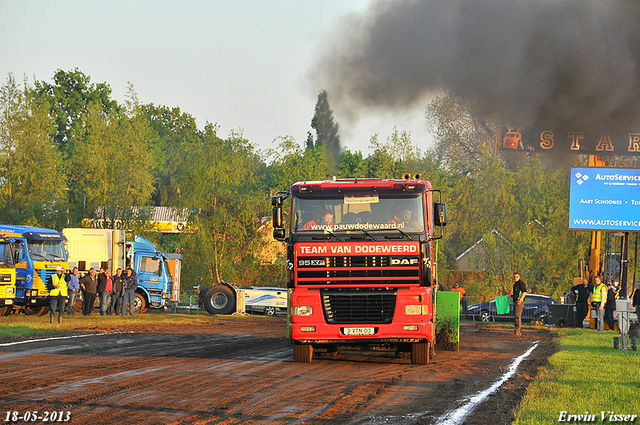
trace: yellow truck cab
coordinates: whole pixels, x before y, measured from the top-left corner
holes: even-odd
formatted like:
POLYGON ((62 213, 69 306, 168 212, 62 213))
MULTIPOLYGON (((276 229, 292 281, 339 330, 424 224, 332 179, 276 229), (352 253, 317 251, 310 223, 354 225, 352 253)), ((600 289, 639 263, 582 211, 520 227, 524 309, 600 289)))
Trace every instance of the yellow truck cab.
POLYGON ((13 260, 13 249, 10 239, 6 237, 0 237, 0 317, 10 314, 12 312, 16 295, 16 279, 15 266, 13 260))

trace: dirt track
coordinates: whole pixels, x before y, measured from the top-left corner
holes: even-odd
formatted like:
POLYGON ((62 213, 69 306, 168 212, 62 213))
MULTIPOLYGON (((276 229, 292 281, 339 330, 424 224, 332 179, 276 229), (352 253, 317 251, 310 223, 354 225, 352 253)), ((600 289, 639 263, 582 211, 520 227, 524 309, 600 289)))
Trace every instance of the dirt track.
POLYGON ((311 364, 295 363, 285 339, 285 318, 252 317, 240 320, 221 319, 215 324, 157 328, 151 333, 127 332, 0 346, 0 373, 4 381, 0 391, 0 421, 8 411, 69 411, 73 424, 348 424, 429 424, 448 411, 459 406, 463 398, 486 389, 500 377, 513 358, 522 355, 537 339, 541 343, 522 364, 514 377, 465 419, 466 424, 511 423, 514 397, 522 395, 527 384, 556 347, 545 330, 526 329, 524 338, 514 338, 508 329, 477 325, 462 325, 460 352, 439 351, 429 366, 413 366, 407 359, 398 359, 391 353, 341 353, 334 357, 316 357, 311 364))

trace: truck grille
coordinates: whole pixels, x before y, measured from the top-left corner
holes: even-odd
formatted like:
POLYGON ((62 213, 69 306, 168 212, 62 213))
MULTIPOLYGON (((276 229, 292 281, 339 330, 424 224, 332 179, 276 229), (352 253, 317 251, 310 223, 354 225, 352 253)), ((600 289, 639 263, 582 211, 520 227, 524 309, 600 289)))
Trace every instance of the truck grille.
POLYGON ((393 318, 396 301, 396 291, 392 290, 374 290, 346 291, 348 290, 329 290, 321 291, 321 295, 326 322, 330 324, 382 324, 391 323, 393 318))
POLYGON ((420 284, 420 264, 418 256, 336 256, 334 257, 309 257, 299 258, 296 270, 298 285, 336 285, 355 284, 359 285, 368 284, 392 285, 397 284, 420 284))

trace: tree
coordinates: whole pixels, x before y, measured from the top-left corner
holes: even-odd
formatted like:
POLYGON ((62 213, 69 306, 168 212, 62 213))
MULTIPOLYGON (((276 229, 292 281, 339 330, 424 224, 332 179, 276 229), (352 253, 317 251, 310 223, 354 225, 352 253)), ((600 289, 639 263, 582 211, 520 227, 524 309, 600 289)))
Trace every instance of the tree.
POLYGON ((184 156, 182 152, 183 147, 196 143, 203 134, 197 127, 195 119, 191 114, 181 112, 180 108, 169 108, 165 106, 156 106, 149 104, 142 107, 153 130, 157 133, 161 165, 154 170, 154 180, 155 190, 153 198, 154 204, 162 206, 169 205, 175 205, 179 203, 180 194, 182 182, 176 178, 178 169, 189 165, 184 162, 184 156))
POLYGON ((69 181, 73 182, 72 199, 82 200, 87 205, 81 211, 85 217, 90 216, 97 210, 99 214, 98 218, 104 220, 104 227, 113 227, 116 221, 125 221, 133 219, 131 207, 147 205, 153 192, 153 175, 158 163, 158 151, 155 144, 156 136, 138 102, 132 87, 130 87, 129 98, 125 107, 105 115, 98 104, 89 105, 87 114, 83 114, 82 119, 86 127, 86 135, 73 146, 69 181))
MULTIPOLYGON (((325 153, 330 173, 338 174, 339 166, 342 154, 342 149, 338 132, 339 128, 338 124, 334 122, 333 116, 333 112, 330 108, 326 91, 322 91, 319 95, 315 108, 314 116, 311 122, 311 127, 316 130, 315 149, 325 153)), ((311 145, 311 135, 308 133, 307 144, 307 150, 309 150, 311 145)))
POLYGON ((277 148, 268 150, 266 155, 270 160, 268 175, 268 185, 270 189, 282 191, 287 191, 290 185, 299 181, 322 180, 329 177, 329 171, 324 151, 315 148, 304 150, 297 144, 293 138, 286 137, 277 139, 279 142, 277 148))
POLYGON ((72 71, 57 70, 53 78, 53 84, 42 81, 35 81, 34 96, 38 101, 48 105, 50 109, 49 113, 55 123, 54 143, 67 158, 71 154, 76 143, 84 138, 83 115, 89 112, 89 106, 92 105, 105 115, 118 111, 119 106, 116 101, 111 99, 111 87, 106 83, 95 84, 90 82, 90 78, 76 68, 72 71))
POLYGON ((262 168, 261 159, 252 146, 240 133, 234 132, 226 139, 222 139, 217 136, 217 126, 210 124, 206 124, 202 138, 191 143, 185 143, 183 153, 189 166, 181 168, 179 178, 184 184, 181 194, 181 203, 194 209, 192 221, 196 232, 185 237, 185 255, 194 276, 204 276, 208 282, 216 283, 222 280, 231 281, 242 281, 245 277, 237 265, 250 263, 256 260, 257 244, 261 242, 257 231, 261 223, 261 218, 269 213, 268 195, 259 172, 262 168), (191 261, 197 257, 199 261, 191 261))
POLYGON ((0 88, 0 209, 4 222, 54 227, 62 225, 66 212, 65 174, 61 156, 49 138, 52 128, 52 123, 48 116, 46 107, 35 102, 25 80, 24 90, 20 89, 10 73, 6 84, 0 88))

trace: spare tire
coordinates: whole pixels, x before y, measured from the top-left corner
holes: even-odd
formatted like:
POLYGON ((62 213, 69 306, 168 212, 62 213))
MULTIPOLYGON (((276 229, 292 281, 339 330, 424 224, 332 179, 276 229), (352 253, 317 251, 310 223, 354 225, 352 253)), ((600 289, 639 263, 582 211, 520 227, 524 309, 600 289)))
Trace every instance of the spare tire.
POLYGON ((208 290, 204 298, 204 302, 203 303, 206 310, 211 314, 230 314, 235 312, 236 303, 234 291, 229 287, 225 285, 217 285, 208 290))

